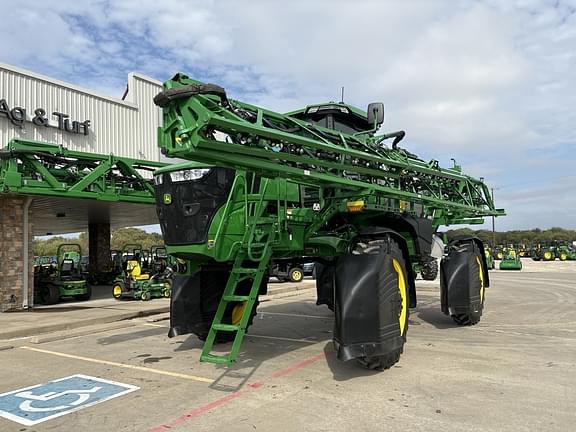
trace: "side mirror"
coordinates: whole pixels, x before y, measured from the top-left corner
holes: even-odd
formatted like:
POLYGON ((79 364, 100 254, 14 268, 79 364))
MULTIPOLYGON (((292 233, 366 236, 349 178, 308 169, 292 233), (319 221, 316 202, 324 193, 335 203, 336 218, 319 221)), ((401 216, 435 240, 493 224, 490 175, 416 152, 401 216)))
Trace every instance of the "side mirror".
POLYGON ((384 104, 380 102, 376 102, 368 104, 367 113, 367 119, 369 124, 378 126, 382 124, 384 120, 384 104))

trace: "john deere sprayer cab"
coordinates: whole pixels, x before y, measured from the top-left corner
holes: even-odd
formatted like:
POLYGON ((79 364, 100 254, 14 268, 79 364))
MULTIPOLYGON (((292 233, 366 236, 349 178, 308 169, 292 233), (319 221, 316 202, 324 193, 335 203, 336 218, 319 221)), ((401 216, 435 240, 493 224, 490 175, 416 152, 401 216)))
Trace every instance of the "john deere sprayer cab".
POLYGON ((80 263, 82 255, 81 247, 77 244, 63 244, 58 247, 57 251, 56 262, 49 267, 41 270, 35 276, 35 290, 36 302, 44 304, 54 304, 59 302, 60 298, 65 297, 73 297, 79 301, 89 300, 91 296, 91 288, 82 272, 80 263))
MULTIPOLYGON (((442 169, 436 160, 426 162, 398 145, 405 135, 403 131, 377 135, 385 114, 382 103, 369 104, 367 113, 344 103, 316 104, 284 115, 228 98, 224 89, 216 85, 200 83, 180 74, 164 84, 165 90, 155 97, 155 103, 163 109, 163 123, 158 136, 160 148, 165 155, 191 161, 158 170, 155 177, 158 216, 168 252, 186 263, 186 273, 175 275, 171 303, 171 336, 193 333, 205 341, 200 360, 228 365, 236 359, 242 339, 256 313, 259 294, 265 293, 271 260, 297 260, 316 263, 318 304, 326 304, 335 311, 334 344, 339 360, 357 359, 365 367, 384 370, 398 361, 407 337, 409 308, 416 306, 415 268, 443 255, 432 256, 434 234, 439 225, 483 222, 482 216, 502 215, 504 211, 495 209, 488 187, 481 181, 463 174, 459 165, 442 169), (213 344, 218 341, 233 341, 229 354, 213 355, 213 344)), ((441 310, 462 325, 478 323, 482 314, 485 288, 490 284, 482 242, 477 237, 453 238, 441 263, 441 310)))
POLYGON ((121 275, 116 278, 112 286, 113 297, 117 299, 137 299, 146 301, 152 298, 166 297, 170 297, 172 281, 172 269, 167 265, 168 261, 165 247, 154 247, 149 251, 143 249, 141 245, 137 244, 128 244, 123 247, 121 255, 123 271, 121 275))

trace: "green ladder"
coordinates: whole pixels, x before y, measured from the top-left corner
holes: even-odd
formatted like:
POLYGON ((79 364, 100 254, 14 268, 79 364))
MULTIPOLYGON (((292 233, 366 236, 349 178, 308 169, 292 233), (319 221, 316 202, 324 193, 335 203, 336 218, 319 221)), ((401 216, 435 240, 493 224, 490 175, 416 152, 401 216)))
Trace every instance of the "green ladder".
POLYGON ((258 266, 253 268, 243 267, 244 263, 248 257, 248 250, 243 248, 238 252, 229 278, 210 329, 200 357, 200 361, 218 364, 230 365, 235 362, 243 339, 245 335, 250 316, 258 296, 261 283, 267 270, 271 255, 271 246, 274 236, 273 231, 265 243, 253 244, 256 248, 260 248, 261 252, 258 257, 258 266), (223 355, 211 354, 218 331, 236 332, 230 353, 223 355), (223 316, 230 302, 245 302, 245 306, 239 323, 235 325, 222 323, 223 316), (239 283, 247 279, 253 280, 249 295, 237 295, 235 291, 239 283))

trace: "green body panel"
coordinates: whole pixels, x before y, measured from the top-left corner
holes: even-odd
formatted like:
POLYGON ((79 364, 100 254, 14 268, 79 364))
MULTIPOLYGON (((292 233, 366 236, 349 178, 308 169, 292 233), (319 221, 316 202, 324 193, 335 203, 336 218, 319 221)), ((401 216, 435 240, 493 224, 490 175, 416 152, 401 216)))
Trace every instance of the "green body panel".
POLYGON ((81 295, 86 294, 87 290, 87 282, 84 280, 80 280, 78 281, 61 281, 61 284, 59 286, 61 296, 68 296, 81 295))

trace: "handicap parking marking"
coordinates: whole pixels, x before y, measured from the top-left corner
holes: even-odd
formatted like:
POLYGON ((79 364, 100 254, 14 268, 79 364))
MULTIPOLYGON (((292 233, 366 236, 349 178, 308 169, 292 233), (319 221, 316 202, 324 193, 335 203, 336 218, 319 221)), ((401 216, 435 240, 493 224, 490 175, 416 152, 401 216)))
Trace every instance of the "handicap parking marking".
POLYGON ((64 415, 101 403, 113 398, 121 396, 139 389, 139 387, 108 380, 80 374, 70 376, 45 383, 11 391, 0 395, 0 416, 27 426, 31 426, 64 415))

